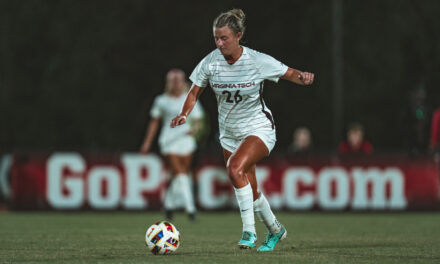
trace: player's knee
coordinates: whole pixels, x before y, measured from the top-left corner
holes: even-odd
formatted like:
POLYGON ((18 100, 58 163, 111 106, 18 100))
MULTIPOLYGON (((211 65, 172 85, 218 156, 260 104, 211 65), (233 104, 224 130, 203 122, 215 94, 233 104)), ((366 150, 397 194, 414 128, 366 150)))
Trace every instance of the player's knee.
POLYGON ((232 160, 230 159, 227 165, 227 169, 229 177, 233 180, 237 181, 238 180, 243 180, 245 177, 244 169, 240 165, 239 163, 232 159, 232 160))

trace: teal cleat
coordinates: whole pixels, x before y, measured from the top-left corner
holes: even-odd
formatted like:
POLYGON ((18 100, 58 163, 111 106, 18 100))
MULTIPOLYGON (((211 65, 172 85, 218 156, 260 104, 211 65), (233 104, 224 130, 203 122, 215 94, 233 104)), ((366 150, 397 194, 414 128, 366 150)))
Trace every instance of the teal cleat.
POLYGON ((273 251, 277 243, 282 240, 286 238, 287 234, 287 231, 283 225, 279 233, 275 234, 273 234, 269 232, 263 244, 259 247, 257 251, 263 252, 266 251, 273 251))
POLYGON ((255 234, 248 231, 243 231, 241 240, 238 243, 238 247, 241 249, 249 249, 254 247, 257 240, 257 236, 255 234))

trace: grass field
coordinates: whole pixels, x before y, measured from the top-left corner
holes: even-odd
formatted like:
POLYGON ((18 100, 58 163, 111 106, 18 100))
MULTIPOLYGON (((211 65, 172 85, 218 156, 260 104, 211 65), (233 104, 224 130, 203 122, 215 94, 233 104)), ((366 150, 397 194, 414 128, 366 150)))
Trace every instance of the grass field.
MULTIPOLYGON (((235 245, 241 233, 241 223, 238 212, 222 213, 202 213, 197 223, 190 223, 184 214, 177 215, 173 222, 181 232, 182 243, 175 255, 155 256, 145 249, 144 234, 148 226, 154 222, 163 218, 159 213, 10 213, 0 213, 0 263, 211 263, 400 263, 440 263, 440 213, 387 213, 357 214, 347 213, 339 214, 309 213, 278 213, 278 218, 286 226, 288 233, 287 239, 277 246, 276 251, 268 253, 258 253, 255 249, 246 251, 240 250, 235 245)), ((265 227, 258 221, 257 226, 259 238, 258 245, 264 240, 265 227)))

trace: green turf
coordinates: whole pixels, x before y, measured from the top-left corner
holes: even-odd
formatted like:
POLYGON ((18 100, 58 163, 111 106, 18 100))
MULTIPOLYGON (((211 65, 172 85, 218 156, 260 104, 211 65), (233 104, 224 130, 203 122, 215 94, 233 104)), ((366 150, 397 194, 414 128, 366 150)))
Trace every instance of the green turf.
MULTIPOLYGON (((365 214, 277 213, 279 219, 288 229, 288 238, 276 247, 275 252, 259 253, 254 249, 245 251, 237 249, 236 245, 241 233, 241 223, 238 212, 224 213, 201 213, 198 223, 190 223, 183 214, 178 214, 173 222, 181 232, 182 243, 175 255, 155 256, 148 252, 144 244, 144 234, 148 226, 158 220, 162 220, 162 215, 154 213, 0 213, 0 263, 211 263, 359 263, 440 263, 440 214, 432 213, 365 214)), ((264 238, 264 226, 258 223, 259 246, 264 238)))

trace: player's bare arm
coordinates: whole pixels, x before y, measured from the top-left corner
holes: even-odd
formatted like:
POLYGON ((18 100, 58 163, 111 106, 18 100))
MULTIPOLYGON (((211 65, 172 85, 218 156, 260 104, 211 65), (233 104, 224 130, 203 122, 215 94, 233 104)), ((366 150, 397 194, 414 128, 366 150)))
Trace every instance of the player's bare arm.
POLYGON ((279 78, 284 79, 293 82, 300 85, 310 85, 313 83, 314 79, 314 74, 309 72, 302 72, 298 70, 291 68, 289 68, 286 73, 282 76, 279 78))
POLYGON ((158 130, 159 125, 160 121, 160 118, 152 118, 150 122, 149 123, 146 134, 145 139, 140 150, 141 153, 145 154, 149 152, 151 145, 158 130))
POLYGON ((194 84, 193 84, 190 90, 187 95, 185 102, 182 108, 181 113, 172 120, 170 126, 172 128, 184 124, 186 121, 187 116, 190 114, 196 103, 198 98, 202 92, 203 92, 204 88, 198 86, 194 84))

